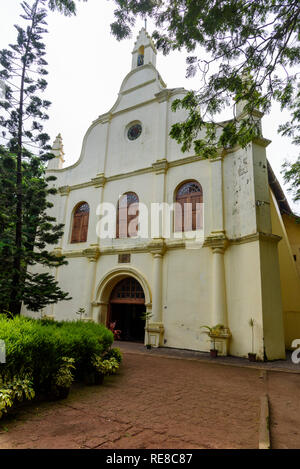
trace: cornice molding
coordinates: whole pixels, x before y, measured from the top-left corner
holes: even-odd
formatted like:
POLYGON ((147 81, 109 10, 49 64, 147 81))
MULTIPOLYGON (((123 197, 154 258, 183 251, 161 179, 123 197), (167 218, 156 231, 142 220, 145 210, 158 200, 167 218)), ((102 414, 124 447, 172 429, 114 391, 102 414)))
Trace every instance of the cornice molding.
POLYGON ((187 92, 186 88, 180 87, 179 88, 169 89, 166 88, 155 94, 155 98, 156 97, 158 102, 161 103, 169 100, 170 97, 175 96, 179 94, 186 94, 187 92))
POLYGON ((153 79, 146 81, 140 84, 126 90, 119 93, 123 96, 137 90, 138 89, 142 88, 152 83, 154 83, 156 82, 156 78, 153 78, 153 79))
POLYGON ((100 173, 95 177, 88 181, 70 186, 63 186, 58 189, 61 195, 67 195, 70 191, 84 188, 94 186, 95 188, 102 187, 108 182, 118 180, 149 173, 154 172, 158 174, 165 172, 170 168, 192 163, 208 159, 203 157, 196 155, 178 159, 174 161, 168 161, 164 158, 153 163, 152 166, 139 169, 125 173, 121 173, 106 177, 105 178, 104 173, 100 173))
POLYGON ((168 161, 164 158, 159 160, 152 164, 152 168, 156 175, 157 174, 164 174, 167 172, 168 168, 168 161))
POLYGON ((212 232, 205 240, 203 246, 206 247, 210 247, 213 251, 214 252, 220 252, 220 249, 223 253, 225 251, 229 243, 229 241, 225 235, 224 232, 212 232))
POLYGON ((148 249, 155 258, 156 255, 163 256, 166 250, 166 246, 164 240, 165 239, 159 238, 155 239, 152 239, 148 244, 148 249))
POLYGON ((69 193, 71 189, 71 187, 66 185, 67 186, 63 186, 59 187, 59 189, 58 190, 61 196, 67 196, 69 193))
POLYGON ((96 262, 100 255, 100 250, 98 244, 91 244, 89 247, 89 248, 83 250, 82 252, 83 256, 87 257, 90 262, 96 262))
MULTIPOLYGON (((62 250, 62 248, 55 248, 53 252, 58 256, 64 256, 67 258, 86 257, 91 261, 96 261, 100 255, 116 255, 126 253, 148 253, 153 255, 158 254, 162 255, 169 250, 186 248, 186 239, 177 239, 179 240, 158 238, 147 242, 138 242, 135 244, 122 245, 117 243, 113 246, 104 246, 102 247, 97 244, 91 244, 88 248, 75 250, 62 250)), ((224 252, 229 246, 260 241, 275 243, 278 243, 282 238, 277 235, 259 232, 234 239, 227 238, 223 232, 218 233, 212 233, 206 237, 202 245, 203 248, 209 248, 216 252, 224 252)), ((195 245, 199 246, 196 240, 195 245)), ((189 240, 189 244, 193 241, 189 240)))
POLYGON ((243 244, 246 243, 258 241, 263 241, 267 242, 278 243, 282 238, 283 237, 270 233, 257 232, 252 234, 246 235, 242 237, 234 239, 230 239, 230 244, 233 245, 243 244))
POLYGON ((96 175, 96 177, 91 179, 92 183, 95 187, 96 188, 100 187, 104 187, 105 183, 106 183, 106 179, 104 175, 104 173, 100 173, 96 175))

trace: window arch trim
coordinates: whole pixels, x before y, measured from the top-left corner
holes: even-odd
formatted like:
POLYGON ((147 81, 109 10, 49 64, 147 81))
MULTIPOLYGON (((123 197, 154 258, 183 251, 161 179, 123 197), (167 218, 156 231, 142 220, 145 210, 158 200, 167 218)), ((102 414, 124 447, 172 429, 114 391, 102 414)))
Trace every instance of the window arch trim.
POLYGON ((90 209, 89 204, 85 201, 77 203, 73 210, 72 223, 71 236, 70 243, 78 243, 87 241, 88 231, 89 217, 90 209))
MULTIPOLYGON (((136 207, 138 210, 139 199, 138 195, 132 191, 128 191, 120 196, 118 201, 117 208, 116 233, 116 238, 125 238, 137 236, 137 228, 133 233, 129 233, 129 226, 131 221, 139 217, 139 211, 134 209, 134 213, 128 213, 130 206, 134 205, 138 206, 136 207)), ((132 228, 132 224, 130 227, 132 228)))
POLYGON ((195 231, 203 228, 203 190, 201 184, 196 180, 192 179, 190 180, 182 181, 176 188, 174 192, 174 202, 176 203, 174 217, 174 232, 195 231), (186 211, 185 210, 185 204, 191 204, 186 211), (185 222, 188 227, 192 229, 185 229, 185 222), (181 207, 177 205, 179 203, 181 207))

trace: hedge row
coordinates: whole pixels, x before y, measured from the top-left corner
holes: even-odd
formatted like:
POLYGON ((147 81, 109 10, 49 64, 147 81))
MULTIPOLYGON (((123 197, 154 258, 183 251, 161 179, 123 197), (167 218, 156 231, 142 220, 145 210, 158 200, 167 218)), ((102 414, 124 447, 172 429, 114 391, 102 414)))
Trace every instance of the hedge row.
POLYGON ((0 316, 0 339, 4 340, 6 349, 6 364, 0 364, 0 378, 9 376, 23 379, 24 376, 31 376, 34 392, 48 392, 54 377, 62 368, 66 356, 74 365, 75 379, 82 380, 83 374, 93 369, 93 361, 95 356, 107 359, 115 353, 110 348, 113 342, 113 333, 107 329, 104 325, 91 322, 76 321, 72 322, 60 322, 45 320, 38 320, 22 317, 17 317, 10 319, 0 316))

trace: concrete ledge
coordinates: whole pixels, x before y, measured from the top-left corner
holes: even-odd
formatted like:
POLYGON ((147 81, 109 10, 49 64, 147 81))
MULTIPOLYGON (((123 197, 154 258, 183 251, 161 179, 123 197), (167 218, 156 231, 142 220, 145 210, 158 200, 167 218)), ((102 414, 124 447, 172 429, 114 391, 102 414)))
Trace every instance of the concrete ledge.
POLYGON ((266 393, 265 395, 261 397, 260 415, 259 432, 259 449, 270 449, 271 445, 270 440, 270 425, 269 406, 268 397, 266 393))

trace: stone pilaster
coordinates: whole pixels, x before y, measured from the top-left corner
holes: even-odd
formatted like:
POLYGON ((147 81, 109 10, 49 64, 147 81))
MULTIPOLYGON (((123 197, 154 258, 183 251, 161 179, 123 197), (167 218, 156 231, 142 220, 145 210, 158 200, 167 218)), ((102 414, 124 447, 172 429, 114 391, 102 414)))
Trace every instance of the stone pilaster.
POLYGON ((231 335, 228 326, 227 308, 226 289, 225 269, 224 260, 224 255, 228 242, 225 235, 220 234, 216 236, 212 235, 208 237, 206 244, 212 249, 212 285, 211 296, 212 294, 211 302, 212 306, 211 313, 211 326, 214 327, 218 325, 223 325, 226 330, 224 337, 218 337, 219 346, 218 348, 222 355, 227 355, 228 351, 228 343, 231 335))
POLYGON ((211 200, 212 222, 212 227, 211 234, 219 234, 224 233, 224 226, 223 203, 223 157, 218 158, 210 159, 211 179, 211 200))
POLYGON ((94 229, 95 233, 94 234, 95 238, 92 240, 95 241, 95 245, 100 243, 99 236, 98 224, 101 223, 99 214, 100 212, 99 208, 103 202, 104 188, 106 181, 106 177, 105 179, 104 173, 98 173, 95 178, 92 178, 93 183, 95 188, 97 188, 99 192, 98 193, 98 198, 99 204, 96 209, 95 225, 94 229))
POLYGON ((100 252, 98 244, 91 244, 90 247, 84 250, 83 253, 88 259, 88 263, 86 279, 85 292, 85 304, 87 308, 87 315, 86 319, 88 320, 92 319, 93 314, 92 307, 92 300, 94 296, 95 281, 97 262, 98 257, 99 259, 100 252))
POLYGON ((151 251, 150 251, 153 257, 153 266, 152 299, 152 312, 151 316, 147 322, 146 326, 146 330, 151 346, 158 347, 163 345, 163 338, 164 328, 162 320, 162 275, 163 257, 165 250, 164 242, 161 238, 156 240, 153 240, 150 244, 151 251))

